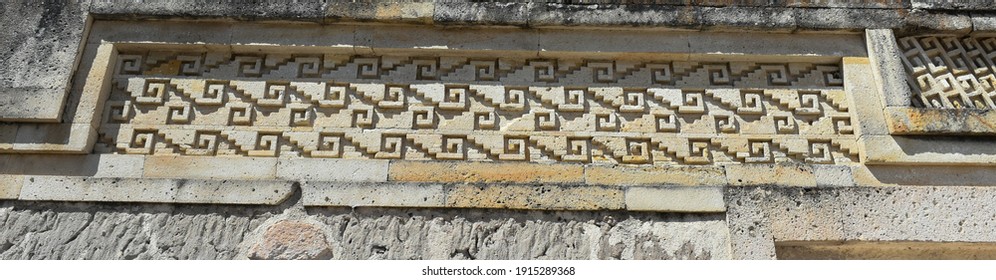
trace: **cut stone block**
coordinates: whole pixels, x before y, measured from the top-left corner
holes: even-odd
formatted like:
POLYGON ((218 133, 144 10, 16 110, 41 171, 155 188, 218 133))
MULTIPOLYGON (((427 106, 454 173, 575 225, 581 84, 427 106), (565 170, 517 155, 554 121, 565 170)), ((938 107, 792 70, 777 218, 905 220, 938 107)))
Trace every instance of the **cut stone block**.
POLYGON ((383 184, 328 182, 304 182, 302 186, 304 206, 338 206, 357 207, 362 206, 385 207, 445 207, 445 196, 443 184, 401 184, 391 183, 383 184))
POLYGON ((520 209, 553 210, 620 210, 625 208, 623 190, 618 188, 594 186, 582 186, 576 187, 552 185, 455 185, 446 187, 446 203, 447 207, 468 208, 497 208, 520 209))
POLYGON ((275 205, 281 203, 291 195, 293 189, 292 182, 226 180, 156 179, 95 178, 62 176, 27 176, 19 197, 22 200, 47 201, 89 201, 122 202, 179 203, 236 204, 256 204, 275 205))
POLYGON ((726 208, 723 196, 723 187, 631 187, 626 189, 625 196, 626 209, 632 211, 677 212, 724 212, 726 208))

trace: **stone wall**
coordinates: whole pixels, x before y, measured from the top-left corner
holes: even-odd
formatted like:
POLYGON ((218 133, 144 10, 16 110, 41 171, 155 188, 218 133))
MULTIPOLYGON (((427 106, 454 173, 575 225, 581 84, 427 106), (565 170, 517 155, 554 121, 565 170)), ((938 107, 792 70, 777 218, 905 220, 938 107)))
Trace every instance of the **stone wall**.
POLYGON ((995 217, 993 184, 996 93, 996 15, 993 6, 932 1, 654 1, 528 2, 148 1, 20 1, 0 3, 4 15, 0 66, 0 259, 616 259, 991 258, 995 217))
POLYGON ((0 220, 4 229, 0 234, 0 258, 7 259, 443 259, 730 259, 731 255, 726 225, 721 214, 672 214, 620 212, 473 210, 442 210, 402 208, 303 208, 298 197, 278 206, 157 205, 141 204, 5 202, 0 207, 0 220))

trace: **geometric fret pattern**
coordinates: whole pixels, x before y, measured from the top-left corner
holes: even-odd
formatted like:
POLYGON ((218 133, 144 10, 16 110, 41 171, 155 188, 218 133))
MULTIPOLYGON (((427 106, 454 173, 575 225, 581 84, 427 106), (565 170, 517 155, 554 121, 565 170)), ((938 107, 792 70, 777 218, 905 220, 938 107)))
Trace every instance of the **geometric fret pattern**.
POLYGON ((98 138, 98 152, 132 154, 173 154, 211 156, 312 157, 425 160, 512 161, 617 164, 704 164, 798 162, 825 164, 848 163, 857 159, 856 139, 839 64, 787 63, 764 63, 744 61, 696 61, 596 60, 545 57, 406 55, 367 56, 332 54, 227 53, 223 52, 188 53, 150 50, 120 53, 98 138))
POLYGON ((913 101, 916 107, 941 108, 996 109, 996 47, 996 36, 912 36, 898 39, 898 44, 903 54, 901 57, 908 75, 908 82, 914 94, 913 101))

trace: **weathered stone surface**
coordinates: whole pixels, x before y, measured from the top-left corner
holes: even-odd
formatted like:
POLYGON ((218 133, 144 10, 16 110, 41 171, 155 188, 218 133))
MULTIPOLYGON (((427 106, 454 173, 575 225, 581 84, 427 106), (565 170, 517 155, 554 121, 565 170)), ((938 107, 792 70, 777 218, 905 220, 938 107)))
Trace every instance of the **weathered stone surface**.
POLYGON ((327 210, 315 211, 324 217, 320 219, 331 228, 345 228, 333 238, 338 247, 334 254, 336 259, 723 259, 728 258, 729 248, 725 243, 728 233, 718 215, 643 214, 611 212, 521 212, 505 210, 470 211, 413 211, 401 209, 387 212, 373 209, 357 209, 355 216, 329 215, 336 211, 327 210))
POLYGON ((362 1, 358 2, 346 1, 323 1, 325 6, 324 8, 325 12, 324 18, 326 22, 343 21, 374 21, 397 22, 415 22, 428 23, 433 21, 433 12, 437 3, 430 1, 394 2, 362 1))
POLYGON ((75 176, 89 176, 97 178, 138 178, 143 176, 143 170, 145 156, 139 155, 97 154, 89 155, 10 155, 6 160, 7 164, 0 164, 0 174, 56 175, 75 176))
POLYGON ((330 159, 296 158, 282 158, 278 160, 276 170, 276 177, 281 179, 311 181, 349 181, 372 182, 383 182, 387 180, 389 162, 386 160, 352 160, 330 159))
POLYGON ((87 22, 86 12, 90 1, 41 1, 19 0, 0 3, 0 30, 4 30, 0 35, 0 121, 39 122, 58 122, 69 90, 70 79, 74 72, 82 40, 86 35, 85 31, 87 22))
POLYGON ((538 3, 533 6, 529 19, 529 26, 599 26, 614 25, 637 26, 664 26, 677 29, 699 29, 701 24, 699 22, 699 11, 693 7, 685 7, 662 5, 567 5, 555 3, 538 3))
POLYGON ((637 186, 641 185, 672 186, 719 186, 726 183, 725 172, 722 167, 706 166, 669 166, 665 167, 601 166, 588 166, 585 170, 585 184, 608 185, 637 186))
POLYGON ((996 10, 996 7, 986 1, 954 1, 932 0, 910 0, 911 7, 917 9, 926 9, 949 10, 996 10))
POLYGON ((909 165, 877 166, 862 166, 854 168, 855 180, 861 179, 859 186, 986 186, 991 185, 993 180, 996 180, 996 167, 988 166, 925 166, 909 165))
POLYGON ((935 31, 943 31, 946 33, 958 33, 963 34, 972 31, 972 21, 969 15, 949 12, 932 12, 925 10, 915 9, 911 9, 905 17, 905 24, 901 29, 903 33, 919 33, 935 31))
POLYGON ((723 187, 631 187, 626 189, 625 194, 626 210, 639 211, 678 212, 722 212, 726 210, 725 203, 723 199, 723 187))
POLYGON ((0 199, 18 199, 22 185, 23 185, 24 175, 0 175, 0 199))
POLYGON ((266 181, 206 180, 174 179, 138 179, 94 178, 71 176, 26 176, 18 199, 34 201, 93 201, 116 202, 187 203, 238 204, 255 204, 276 205, 287 199, 293 191, 293 182, 266 181))
POLYGON ((858 130, 854 132, 863 135, 888 135, 888 130, 883 111, 884 107, 883 101, 881 95, 877 92, 871 67, 870 60, 864 57, 850 57, 844 59, 844 67, 843 72, 844 83, 850 86, 844 87, 849 98, 853 101, 854 106, 853 113, 855 114, 858 125, 858 130))
POLYGON ((325 234, 317 227, 309 223, 298 221, 285 220, 276 223, 268 228, 262 238, 262 242, 254 245, 250 250, 249 255, 249 259, 254 259, 307 260, 330 259, 333 257, 332 252, 332 248, 328 245, 325 234))
POLYGON ((581 183, 584 179, 584 169, 583 165, 565 164, 536 165, 525 163, 489 163, 467 162, 429 162, 407 161, 395 161, 391 162, 389 180, 393 181, 434 182, 476 182, 495 183, 500 182, 523 183, 540 183, 547 182, 570 183, 581 183))
POLYGON ((879 91, 883 96, 885 107, 894 106, 907 107, 911 105, 913 97, 911 94, 909 86, 906 82, 906 72, 900 58, 901 54, 900 50, 896 42, 896 38, 891 29, 871 29, 866 31, 866 42, 870 60, 872 65, 872 71, 879 91))
POLYGON ((981 32, 996 32, 996 13, 975 13, 977 14, 972 14, 971 18, 974 31, 981 32))
POLYGON ((773 31, 790 31, 795 30, 798 26, 794 15, 794 11, 789 9, 765 8, 753 8, 732 6, 734 7, 705 7, 700 9, 700 19, 705 30, 762 30, 770 32, 773 31))
POLYGON ((148 156, 145 161, 144 177, 159 178, 188 178, 211 179, 273 179, 275 175, 277 162, 277 158, 229 157, 208 157, 186 156, 148 156))
POLYGON ((990 229, 996 222, 996 210, 991 202, 996 198, 996 193, 991 188, 946 186, 948 187, 872 187, 816 188, 754 187, 727 188, 727 220, 731 228, 731 237, 735 258, 775 258, 775 248, 772 242, 815 241, 893 241, 913 240, 935 242, 995 242, 996 236, 990 229))
POLYGON ((190 0, 168 1, 145 1, 139 2, 123 0, 93 0, 89 12, 102 17, 129 18, 169 18, 214 17, 231 18, 245 20, 257 20, 278 19, 302 21, 321 21, 325 14, 322 8, 325 1, 315 0, 297 0, 293 1, 277 0, 267 0, 247 2, 243 1, 206 1, 190 0))
MULTIPOLYGON (((996 233, 990 229, 996 224, 996 191, 990 187, 969 187, 948 186, 944 187, 904 187, 851 189, 838 192, 843 203, 838 203, 841 213, 840 220, 844 227, 844 240, 884 241, 925 240, 937 242, 996 242, 996 233)), ((798 237, 784 236, 784 240, 792 239, 802 240, 798 237)))
POLYGON ((360 183, 328 182, 306 182, 301 185, 303 204, 307 206, 331 206, 364 207, 376 206, 387 207, 444 207, 446 196, 443 185, 439 184, 389 183, 382 184, 360 183))
MULTIPOLYGON (((302 212, 289 206, 269 207, 232 207, 201 205, 100 204, 88 203, 51 203, 0 201, 0 259, 250 259, 253 246, 264 243, 265 232, 280 221, 310 221, 303 227, 315 235, 304 240, 317 241, 319 233, 324 235, 335 259, 730 259, 728 232, 720 214, 660 214, 613 212, 555 212, 496 210, 445 210, 362 208, 351 210, 347 208, 315 208, 302 212)), ((296 256, 327 256, 319 243, 317 253, 296 256)), ((284 235, 293 241, 299 234, 284 235)))
POLYGON ((757 165, 729 165, 725 166, 727 183, 732 186, 769 185, 811 187, 817 185, 816 178, 813 171, 814 166, 804 165, 787 165, 777 164, 769 165, 759 164, 757 165))
POLYGON ((438 24, 463 24, 486 25, 490 24, 509 25, 527 25, 532 7, 537 4, 530 2, 477 2, 465 3, 453 1, 447 1, 443 2, 436 2, 432 21, 438 24))
POLYGON ((751 259, 760 260, 776 258, 775 245, 773 241, 771 226, 771 221, 766 210, 759 205, 767 199, 769 192, 762 188, 747 187, 749 188, 726 188, 724 197, 727 205, 726 221, 729 227, 731 244, 731 254, 734 259, 751 259))
MULTIPOLYGON (((904 26, 904 23, 906 10, 898 9, 860 9, 838 8, 814 8, 812 9, 793 9, 794 18, 798 26, 798 30, 848 31, 860 31, 864 29, 890 29, 904 26)), ((869 1, 851 1, 868 3, 869 1)))
POLYGON ((946 109, 899 107, 892 107, 885 110, 886 117, 889 127, 890 133, 894 135, 996 135, 996 111, 987 109, 983 110, 975 109, 946 109))
POLYGON ((855 186, 855 180, 852 174, 852 167, 850 166, 813 165, 813 173, 815 177, 817 186, 824 187, 838 187, 855 186))
POLYGON ((897 164, 944 165, 956 164, 965 165, 990 165, 996 162, 996 149, 988 139, 984 138, 964 137, 956 138, 941 136, 932 137, 926 136, 913 137, 909 136, 868 136, 863 139, 865 151, 861 154, 866 156, 864 163, 870 165, 897 164))
POLYGON ((465 208, 498 208, 521 209, 560 210, 617 210, 625 208, 624 195, 623 190, 619 188, 596 186, 584 186, 568 187, 553 185, 523 185, 479 184, 477 185, 452 185, 446 187, 446 203, 448 207, 465 208))
POLYGON ((230 259, 238 257, 240 247, 248 230, 258 227, 262 221, 277 214, 274 209, 258 207, 228 207, 187 205, 56 203, 32 202, 0 202, 0 221, 4 222, 0 230, 0 258, 5 259, 230 259))

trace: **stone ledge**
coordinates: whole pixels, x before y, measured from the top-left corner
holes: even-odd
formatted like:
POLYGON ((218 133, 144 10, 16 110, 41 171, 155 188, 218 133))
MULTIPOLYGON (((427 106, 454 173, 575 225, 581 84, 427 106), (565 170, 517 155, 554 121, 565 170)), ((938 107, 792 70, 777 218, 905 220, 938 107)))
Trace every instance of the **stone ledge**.
POLYGON ((678 187, 664 188, 642 187, 631 187, 626 189, 625 195, 626 210, 635 211, 676 212, 725 212, 726 208, 722 187, 678 187))
POLYGON ((995 166, 964 167, 948 166, 808 166, 804 168, 796 166, 761 166, 748 168, 730 168, 729 174, 750 180, 728 184, 690 186, 662 185, 609 186, 592 184, 556 183, 472 183, 350 182, 334 181, 181 179, 157 178, 99 178, 83 176, 0 174, 0 199, 47 201, 80 201, 170 203, 267 204, 278 204, 292 194, 295 185, 300 185, 304 207, 400 207, 514 209, 537 210, 615 210, 665 212, 721 212, 725 210, 721 194, 725 188, 776 187, 804 190, 858 187, 870 188, 903 186, 950 187, 991 185, 995 166))
POLYGON ((486 184, 468 185, 459 184, 446 186, 446 206, 458 208, 494 208, 517 209, 566 210, 625 210, 624 193, 622 189, 613 187, 593 186, 524 185, 494 185, 486 184))
POLYGON ((648 167, 626 166, 604 166, 593 165, 585 167, 584 178, 586 184, 633 186, 651 185, 656 186, 718 186, 726 184, 724 167, 719 166, 656 166, 648 167))
POLYGON ((22 187, 24 178, 26 176, 20 175, 12 175, 4 174, 0 176, 0 200, 10 200, 18 198, 22 187))
POLYGON ((515 162, 380 160, 320 158, 255 157, 235 156, 191 156, 120 154, 62 155, 26 155, 0 157, 0 175, 50 175, 101 178, 146 178, 236 180, 280 180, 308 182, 373 183, 391 182, 396 184, 417 183, 444 184, 458 183, 513 184, 580 184, 625 187, 696 187, 766 185, 818 186, 850 186, 850 164, 818 164, 762 163, 711 165, 611 165, 562 163, 558 164, 515 162))
POLYGON ((584 211, 597 210, 619 210, 653 212, 725 212, 722 194, 723 186, 673 187, 638 187, 562 184, 497 184, 362 182, 351 182, 260 180, 222 180, 131 178, 97 178, 81 176, 34 175, 5 175, 0 175, 0 200, 163 203, 214 204, 248 204, 275 205, 284 202, 300 186, 303 205, 309 207, 388 207, 457 208, 584 211))
POLYGON ((968 137, 928 136, 872 136, 862 136, 864 148, 862 155, 864 164, 871 165, 958 165, 965 166, 978 165, 989 166, 996 165, 996 149, 990 140, 968 137))
POLYGON ((0 121, 9 122, 28 122, 51 123, 59 122, 65 100, 68 93, 64 90, 35 87, 19 87, 11 88, 0 86, 0 121))
POLYGON ((895 135, 996 135, 996 111, 988 110, 962 109, 945 109, 898 107, 887 107, 885 111, 886 119, 889 125, 889 133, 895 135))
POLYGON ((154 155, 146 158, 143 177, 158 178, 184 178, 209 179, 267 180, 276 178, 277 158, 255 157, 210 157, 188 156, 158 156, 154 155))
POLYGON ((143 176, 143 171, 145 155, 93 154, 88 155, 8 155, 5 160, 0 160, 0 174, 47 175, 76 176, 84 176, 98 178, 139 178, 143 176))
POLYGON ((391 207, 444 207, 446 194, 442 184, 428 184, 398 183, 380 184, 341 182, 305 182, 301 185, 303 194, 303 205, 308 206, 391 207))
POLYGON ((81 50, 81 42, 86 39, 89 22, 88 11, 90 7, 90 1, 33 1, 23 0, 11 1, 7 0, 1 5, 6 7, 0 9, 0 29, 4 30, 0 36, 0 121, 43 123, 59 122, 64 108, 81 50))
POLYGON ((448 162, 392 161, 389 170, 389 180, 405 182, 451 182, 474 183, 583 183, 584 177, 584 165, 567 164, 500 163, 470 162, 448 162))
POLYGON ((766 164, 756 164, 754 165, 726 165, 725 170, 728 185, 733 186, 774 185, 809 187, 817 186, 816 176, 814 174, 814 166, 808 165, 766 164))
POLYGON ((276 177, 280 179, 293 180, 316 181, 347 181, 370 182, 385 182, 388 178, 388 174, 389 160, 360 160, 338 159, 314 158, 280 158, 277 163, 276 172, 276 177))
POLYGON ((294 182, 263 181, 164 179, 95 178, 68 176, 25 176, 18 199, 34 201, 83 201, 128 202, 175 203, 218 204, 254 204, 277 205, 291 196, 294 182))
POLYGON ((99 19, 133 19, 222 18, 244 21, 352 22, 400 22, 448 25, 496 25, 538 27, 543 26, 625 26, 662 27, 695 30, 715 29, 762 30, 785 32, 808 30, 858 31, 871 28, 899 29, 907 32, 952 31, 963 32, 972 30, 974 20, 968 12, 987 11, 973 6, 966 9, 915 9, 907 1, 875 2, 836 1, 817 3, 809 1, 795 1, 773 4, 769 1, 761 1, 755 4, 727 4, 722 1, 686 2, 651 4, 630 3, 626 1, 606 1, 568 4, 557 1, 527 2, 426 1, 389 3, 381 2, 358 2, 309 0, 290 3, 283 1, 259 1, 243 4, 222 4, 200 3, 192 5, 183 1, 157 2, 136 4, 128 1, 112 0, 97 0, 88 8, 89 13, 99 19))

